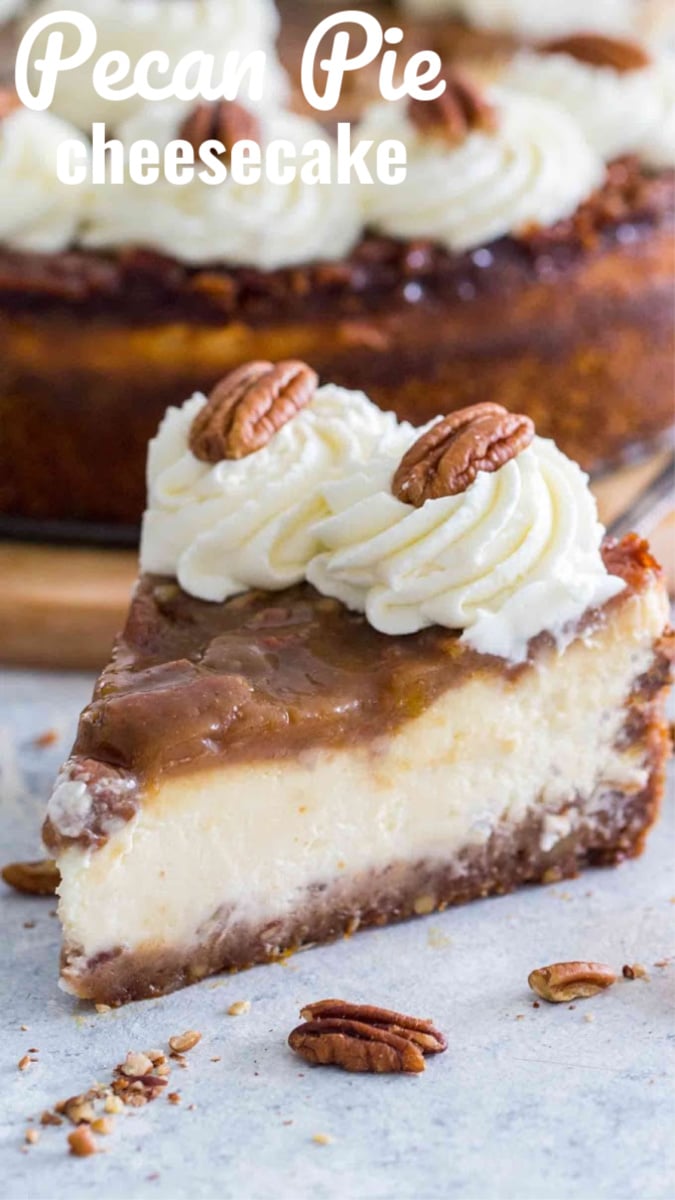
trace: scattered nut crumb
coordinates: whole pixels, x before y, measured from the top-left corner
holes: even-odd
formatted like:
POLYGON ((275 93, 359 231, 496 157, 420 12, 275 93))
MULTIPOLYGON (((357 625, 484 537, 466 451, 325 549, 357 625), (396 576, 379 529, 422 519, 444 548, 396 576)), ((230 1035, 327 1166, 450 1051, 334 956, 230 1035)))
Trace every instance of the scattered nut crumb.
POLYGON ((642 964, 634 963, 636 964, 624 964, 622 970, 623 977, 628 980, 633 980, 637 978, 647 979, 648 977, 646 969, 642 964))
POLYGON ((193 1030, 189 1030, 182 1034, 173 1036, 169 1038, 169 1045, 172 1051, 176 1054, 182 1054, 187 1052, 196 1046, 200 1041, 202 1036, 200 1032, 193 1030))
POLYGON ((153 1064, 146 1054, 129 1051, 124 1062, 119 1068, 122 1074, 129 1077, 146 1075, 152 1073, 153 1064))
POLYGON ((312 1141, 318 1144, 323 1145, 327 1145, 331 1144, 334 1140, 332 1136, 328 1134, 324 1133, 317 1133, 313 1135, 312 1141))
POLYGON ((596 1016, 592 1013, 588 1012, 584 1014, 583 1019, 585 1022, 590 1023, 594 1022, 596 1016))
POLYGON ((595 995, 616 983, 616 976, 611 967, 601 963, 582 961, 572 961, 552 964, 532 971, 528 977, 528 985, 540 998, 552 1003, 558 1003, 572 1001, 595 995))
POLYGON ((181 1096, 179 1092, 176 1091, 169 1093, 167 1099, 171 1104, 176 1105, 181 1102, 181 1096))
POLYGON ((111 1134, 114 1128, 114 1122, 108 1117, 97 1117, 91 1124, 92 1131, 102 1135, 107 1135, 111 1134))
POLYGON ((36 922, 33 920, 28 920, 23 923, 23 929, 32 929, 36 927, 36 922))
POLYGON ((20 1030, 25 1032, 29 1030, 29 1028, 27 1025, 23 1024, 20 1026, 20 1030))
POLYGON ((35 1144, 39 1141, 40 1135, 38 1130, 30 1128, 25 1132, 25 1142, 29 1144, 35 1144))
POLYGON ((211 1062, 216 1063, 221 1061, 221 1056, 212 1056, 210 1060, 211 1062))
POLYGON ((541 1006, 539 1001, 536 1000, 532 1002, 532 1007, 536 1009, 540 1008, 541 1006))
POLYGON ((122 1112, 124 1108, 124 1104, 122 1100, 119 1096, 113 1094, 106 1097, 104 1104, 104 1112, 112 1114, 118 1114, 122 1112))
POLYGON ((39 748, 46 748, 58 742, 60 735, 56 729, 48 729, 34 738, 34 745, 39 748))
POLYGON ((653 965, 658 968, 666 968, 670 966, 672 959, 668 958, 666 958, 655 961, 653 965))
POLYGON ((520 1021, 524 1020, 524 1014, 516 1014, 515 1019, 516 1021, 520 1021))
POLYGON ((63 1124, 63 1119, 58 1115, 49 1110, 45 1110, 40 1117, 40 1124, 43 1126, 59 1126, 63 1124))
POLYGON ((281 1123, 285 1126, 289 1126, 293 1124, 293 1120, 291 1119, 287 1119, 289 1120, 285 1120, 281 1123))
POLYGON ((81 1125, 68 1135, 67 1139, 70 1149, 72 1155, 80 1157, 89 1156, 98 1152, 98 1146, 95 1139, 87 1125, 81 1125))
POLYGON ((95 1009, 97 1013, 102 1014, 112 1011, 111 1006, 106 1004, 100 1003, 95 1003, 95 1009))
POLYGON ((245 1014, 251 1009, 251 1002, 247 1000, 241 1000, 231 1004, 227 1011, 229 1016, 236 1016, 245 1014))
POLYGON ((31 1059, 27 1053, 18 1061, 18 1067, 19 1071, 25 1071, 31 1064, 31 1059))

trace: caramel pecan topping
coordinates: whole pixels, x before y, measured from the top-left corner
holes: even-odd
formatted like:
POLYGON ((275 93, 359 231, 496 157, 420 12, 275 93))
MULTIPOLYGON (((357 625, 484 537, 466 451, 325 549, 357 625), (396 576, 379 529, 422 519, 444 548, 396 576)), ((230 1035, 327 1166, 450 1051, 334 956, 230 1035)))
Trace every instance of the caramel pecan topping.
POLYGON ((528 417, 512 413, 495 403, 482 403, 458 411, 441 420, 417 440, 404 456, 392 482, 392 493, 403 502, 420 507, 428 500, 462 493, 473 483, 479 472, 495 472, 530 444, 534 436, 534 425, 528 417))
POLYGON ((531 989, 544 1000, 554 1003, 568 1002, 592 996, 608 988, 616 982, 616 975, 611 967, 605 964, 592 962, 568 962, 558 963, 532 971, 527 979, 531 989))
POLYGON ((582 62, 599 67, 610 67, 621 74, 649 66, 652 60, 647 50, 638 43, 633 41, 609 37, 598 34, 578 34, 549 41, 539 47, 545 52, 567 54, 582 62))
POLYGON ((352 1072, 391 1073, 419 1073, 425 1069, 424 1055, 442 1052, 447 1048, 447 1041, 431 1022, 373 1006, 351 1004, 345 1001, 330 999, 304 1007, 301 1014, 306 1022, 293 1030, 288 1039, 290 1047, 308 1062, 317 1065, 335 1065, 352 1072))
POLYGON ((211 140, 220 141, 226 147, 223 157, 227 157, 234 142, 241 140, 251 140, 260 143, 261 135, 260 122, 256 116, 236 101, 222 101, 213 103, 202 103, 192 110, 180 127, 179 137, 189 142, 196 154, 204 142, 211 140))
POLYGON ((301 361, 288 360, 273 364, 269 362, 251 362, 232 372, 218 383, 210 395, 207 404, 197 415, 190 430, 189 445, 194 455, 202 461, 212 463, 243 458, 264 447, 276 432, 312 400, 318 381, 318 375, 301 361))
POLYGON ((29 862, 16 862, 3 867, 1 874, 4 881, 14 889, 23 893, 37 895, 54 895, 60 881, 60 874, 54 861, 49 859, 29 862))
POLYGON ((451 71, 445 75, 446 88, 442 95, 432 100, 411 99, 408 108, 408 116, 422 135, 440 137, 452 146, 459 144, 472 132, 477 130, 493 132, 497 125, 496 109, 484 98, 479 87, 461 71, 451 71))
POLYGON ((3 87, 0 90, 0 122, 15 110, 20 107, 20 102, 17 94, 13 88, 3 87))

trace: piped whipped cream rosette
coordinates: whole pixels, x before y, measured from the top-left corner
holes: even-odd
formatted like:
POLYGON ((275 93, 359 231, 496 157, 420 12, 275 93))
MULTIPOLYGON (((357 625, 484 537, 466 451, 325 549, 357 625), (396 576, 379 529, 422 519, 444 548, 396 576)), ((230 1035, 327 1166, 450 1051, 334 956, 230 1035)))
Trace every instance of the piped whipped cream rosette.
MULTIPOLYGON (((75 239, 88 207, 89 194, 87 187, 63 185, 57 177, 56 164, 59 147, 64 140, 78 137, 78 130, 49 112, 34 112, 14 106, 11 96, 0 96, 0 244, 7 244, 18 250, 41 253, 57 253, 68 248, 75 239)), ((88 144, 82 136, 80 140, 88 155, 88 144)))
POLYGON ((664 53, 654 58, 640 43, 582 33, 518 52, 504 70, 500 83, 539 100, 558 103, 573 118, 597 153, 607 161, 627 153, 637 153, 649 168, 675 167, 675 56, 664 53))
POLYGON ((219 601, 250 588, 281 589, 304 579, 310 558, 318 554, 317 527, 329 513, 322 489, 326 480, 348 477, 383 447, 396 458, 414 435, 412 427, 381 411, 362 394, 329 385, 318 388, 316 374, 302 363, 251 363, 226 377, 208 398, 197 394, 181 408, 169 409, 148 454, 148 505, 142 528, 141 564, 144 571, 175 575, 185 591, 204 600, 219 601))
POLYGON ((458 253, 481 246, 508 234, 516 235, 532 226, 549 226, 572 215, 605 178, 604 164, 575 121, 557 104, 504 89, 490 89, 481 94, 473 83, 457 73, 448 74, 446 93, 437 101, 416 101, 375 105, 366 116, 359 135, 377 144, 392 137, 406 145, 408 161, 406 179, 394 188, 375 184, 362 196, 366 223, 380 232, 403 239, 430 238, 458 253))
MULTIPOLYGON (((362 224, 356 188, 332 182, 306 184, 298 171, 293 181, 282 185, 270 179, 263 168, 256 183, 237 182, 231 175, 215 186, 195 176, 189 183, 178 185, 162 178, 147 186, 128 181, 121 186, 110 184, 94 187, 91 220, 81 239, 90 248, 105 249, 138 245, 160 251, 192 265, 219 262, 271 270, 313 260, 336 259, 348 253, 359 238, 362 224)), ((178 102, 150 104, 120 127, 117 135, 125 146, 148 137, 164 152, 168 143, 177 138, 191 140, 196 109, 178 102)), ((313 139, 325 137, 321 127, 313 120, 283 111, 274 116, 254 117, 255 129, 248 122, 240 136, 264 146, 280 138, 299 151, 313 139)), ((236 128, 226 117, 234 111, 240 128, 247 109, 235 102, 224 102, 210 107, 221 112, 221 123, 236 128)))
POLYGON ((529 640, 546 630, 563 648, 576 621, 590 608, 603 605, 625 587, 623 581, 608 574, 600 553, 603 533, 586 475, 549 441, 533 436, 532 423, 493 404, 482 404, 440 420, 415 441, 401 460, 394 454, 382 453, 350 477, 325 484, 324 495, 331 514, 316 530, 324 551, 310 562, 307 577, 318 590, 365 614, 371 626, 389 635, 411 634, 435 624, 463 630, 462 640, 480 652, 519 662, 527 656, 529 640))
MULTIPOLYGON (((112 51, 121 51, 130 58, 130 75, 143 55, 160 52, 168 56, 169 76, 153 76, 158 86, 169 83, 173 71, 184 56, 197 51, 214 56, 214 78, 222 78, 228 54, 237 53, 242 57, 256 51, 264 51, 266 55, 265 84, 261 105, 270 107, 276 104, 288 93, 287 79, 276 58, 275 43, 279 28, 279 17, 273 0, 113 0, 79 0, 66 4, 59 0, 43 0, 29 10, 25 23, 26 28, 39 18, 58 11, 74 10, 93 21, 96 31, 96 58, 112 51)), ((107 100, 99 95, 92 85, 92 60, 64 71, 59 75, 51 111, 87 131, 95 121, 105 121, 111 130, 144 105, 144 101, 136 96, 126 99, 107 100)), ((39 60, 49 32, 60 31, 64 36, 63 57, 70 56, 78 49, 80 36, 72 23, 54 24, 36 40, 31 62, 39 60)))

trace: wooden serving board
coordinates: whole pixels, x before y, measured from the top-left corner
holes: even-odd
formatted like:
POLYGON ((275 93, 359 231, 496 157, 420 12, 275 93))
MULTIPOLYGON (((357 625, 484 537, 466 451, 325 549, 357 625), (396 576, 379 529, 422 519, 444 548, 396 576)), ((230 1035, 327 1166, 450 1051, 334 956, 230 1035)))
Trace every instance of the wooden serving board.
MULTIPOLYGON (((22 543, 17 541, 0 542, 0 662, 26 666, 98 670, 107 661, 114 636, 122 626, 137 568, 135 551, 22 543)), ((595 486, 602 521, 609 527, 622 518, 668 466, 668 454, 663 454, 601 480, 595 486)), ((639 531, 652 537, 655 551, 668 570, 671 586, 675 593, 675 497, 641 516, 639 531)))

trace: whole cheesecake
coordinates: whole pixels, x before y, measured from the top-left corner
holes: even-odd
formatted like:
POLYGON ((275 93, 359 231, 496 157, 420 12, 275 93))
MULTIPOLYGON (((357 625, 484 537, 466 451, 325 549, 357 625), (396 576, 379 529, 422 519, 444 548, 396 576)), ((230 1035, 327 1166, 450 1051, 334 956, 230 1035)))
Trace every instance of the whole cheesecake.
POLYGON ((166 992, 210 974, 276 959, 294 949, 535 882, 550 882, 640 853, 658 810, 669 740, 662 714, 673 652, 664 582, 647 546, 636 537, 605 543, 585 477, 552 443, 535 436, 530 419, 484 402, 418 430, 378 410, 361 394, 316 384, 316 375, 300 362, 256 362, 167 415, 150 452, 140 580, 111 663, 103 672, 49 803, 44 835, 61 871, 62 986, 82 998, 113 1005, 166 992))
MULTIPOLYGON (((194 391, 209 389, 223 373, 250 359, 301 357, 311 360, 320 376, 348 387, 364 387, 378 405, 418 424, 489 395, 527 414, 587 469, 599 471, 653 446, 672 425, 674 331, 672 317, 674 176, 662 147, 654 158, 654 128, 644 128, 606 163, 576 117, 549 101, 504 89, 482 95, 462 76, 449 76, 446 96, 438 103, 378 106, 366 114, 360 135, 373 140, 398 136, 408 147, 408 176, 400 186, 298 188, 279 205, 272 186, 245 189, 246 200, 227 184, 216 198, 175 188, 95 188, 83 211, 63 216, 64 197, 44 180, 45 208, 58 213, 58 238, 42 240, 27 229, 33 208, 22 205, 9 173, 7 213, 0 228, 0 517, 39 521, 106 523, 121 532, 138 524, 143 506, 145 444, 166 409, 194 391)), ((154 135, 160 143, 204 122, 181 109, 154 106, 131 117, 118 132, 122 140, 154 135)), ((261 139, 279 131, 297 142, 318 128, 303 118, 282 113, 262 121, 261 139)), ((231 105, 217 105, 206 127, 236 133, 231 105)), ((5 118, 0 135, 9 141, 18 122, 56 117, 18 112, 5 118)), ((56 135, 35 132, 35 178, 45 174, 44 144, 56 135)), ((645 68, 646 88, 660 89, 657 73, 645 68)))

